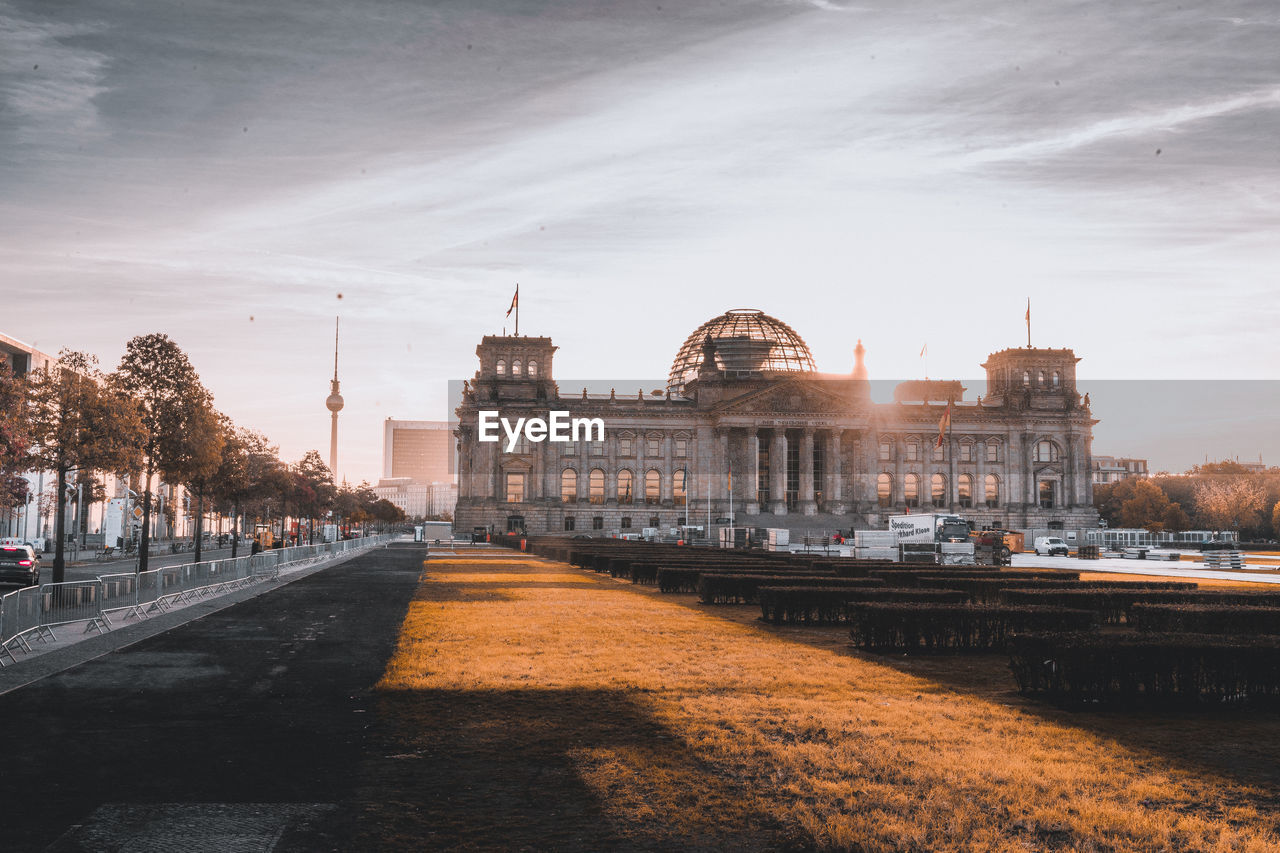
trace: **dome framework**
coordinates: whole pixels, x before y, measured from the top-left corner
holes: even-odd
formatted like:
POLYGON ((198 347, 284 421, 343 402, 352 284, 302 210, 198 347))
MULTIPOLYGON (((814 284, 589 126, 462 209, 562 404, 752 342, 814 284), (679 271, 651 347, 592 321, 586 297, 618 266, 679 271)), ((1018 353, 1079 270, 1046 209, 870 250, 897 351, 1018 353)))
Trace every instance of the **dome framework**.
POLYGON ((806 343, 791 327, 779 320, 756 309, 734 309, 703 323, 685 340, 674 361, 669 375, 668 388, 674 393, 680 393, 688 382, 695 379, 704 361, 704 349, 708 338, 714 344, 717 368, 729 372, 747 371, 772 372, 816 372, 816 366, 806 343))

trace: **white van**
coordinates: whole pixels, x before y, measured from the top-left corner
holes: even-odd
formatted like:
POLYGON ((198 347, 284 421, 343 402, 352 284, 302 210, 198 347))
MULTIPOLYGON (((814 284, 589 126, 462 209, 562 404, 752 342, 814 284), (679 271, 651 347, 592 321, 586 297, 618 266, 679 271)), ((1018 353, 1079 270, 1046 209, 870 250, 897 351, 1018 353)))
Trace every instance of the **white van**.
POLYGON ((1034 542, 1034 550, 1037 555, 1060 556, 1067 556, 1069 552, 1069 548, 1066 542, 1060 537, 1037 537, 1034 542))

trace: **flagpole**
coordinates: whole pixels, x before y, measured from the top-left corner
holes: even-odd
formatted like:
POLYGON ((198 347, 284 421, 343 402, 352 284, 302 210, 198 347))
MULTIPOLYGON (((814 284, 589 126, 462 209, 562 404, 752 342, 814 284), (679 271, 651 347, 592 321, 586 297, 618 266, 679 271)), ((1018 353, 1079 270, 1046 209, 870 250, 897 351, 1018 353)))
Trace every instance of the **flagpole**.
POLYGON ((1027 346, 1030 350, 1032 346, 1031 339, 1031 322, 1030 301, 1028 296, 1027 303, 1026 319, 1027 327, 1027 346))
POLYGON ((520 308, 518 299, 519 287, 518 282, 516 286, 515 303, 515 336, 519 338, 519 314, 520 308))

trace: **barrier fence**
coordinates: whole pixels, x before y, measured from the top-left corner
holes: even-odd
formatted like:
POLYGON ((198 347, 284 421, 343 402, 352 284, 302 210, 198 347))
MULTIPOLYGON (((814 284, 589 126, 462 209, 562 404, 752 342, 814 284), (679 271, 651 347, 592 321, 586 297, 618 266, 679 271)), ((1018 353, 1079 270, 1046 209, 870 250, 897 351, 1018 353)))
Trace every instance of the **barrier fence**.
POLYGON ((128 620, 144 618, 185 603, 237 589, 256 582, 277 577, 282 567, 302 565, 383 544, 397 536, 381 535, 356 539, 264 551, 253 555, 165 567, 144 572, 101 575, 92 580, 74 581, 23 588, 0 597, 0 665, 16 659, 14 652, 32 652, 30 643, 56 640, 55 628, 84 623, 83 633, 106 631, 128 620))

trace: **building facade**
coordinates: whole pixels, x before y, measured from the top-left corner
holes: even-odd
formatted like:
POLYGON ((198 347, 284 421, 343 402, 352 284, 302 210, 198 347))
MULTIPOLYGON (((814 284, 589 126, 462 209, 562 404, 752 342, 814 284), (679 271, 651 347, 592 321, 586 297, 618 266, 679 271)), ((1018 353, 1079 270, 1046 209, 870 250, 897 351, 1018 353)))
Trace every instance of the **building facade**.
POLYGON ((657 395, 562 395, 553 377, 554 346, 549 338, 485 336, 477 348, 480 364, 457 409, 458 497, 455 525, 543 533, 581 531, 605 536, 652 527, 737 524, 818 531, 885 527, 887 516, 908 511, 955 511, 984 526, 1062 529, 1096 526, 1090 474, 1093 418, 1074 381, 1077 359, 1070 349, 1008 349, 992 354, 985 364, 988 394, 968 401, 959 382, 905 382, 897 387, 893 403, 873 403, 860 341, 849 374, 819 373, 803 340, 788 325, 757 311, 732 311, 706 322, 689 336, 672 365, 667 392, 657 395), (520 441, 508 452, 506 442, 479 441, 479 412, 494 409, 510 421, 566 410, 574 418, 600 418, 606 427, 603 441, 520 441))
POLYGON ((451 424, 443 421, 402 420, 387 418, 384 423, 384 442, 383 475, 374 489, 376 495, 398 506, 411 519, 450 517, 457 499, 457 479, 451 465, 451 458, 456 448, 451 424))
POLYGON ((1092 456, 1092 484, 1097 485, 1113 484, 1126 479, 1137 478, 1145 478, 1149 476, 1148 459, 1126 458, 1110 456, 1092 456))

